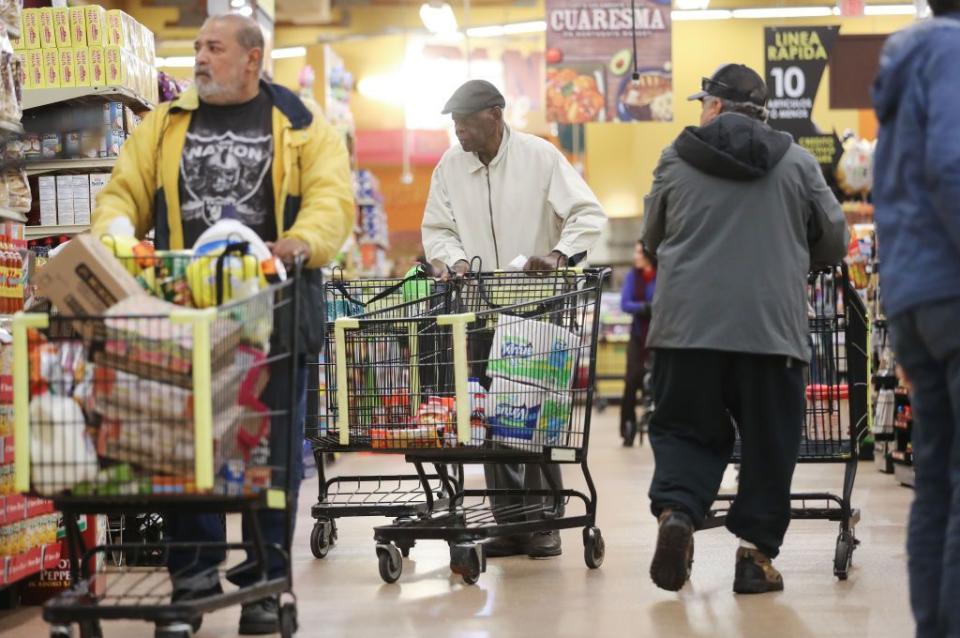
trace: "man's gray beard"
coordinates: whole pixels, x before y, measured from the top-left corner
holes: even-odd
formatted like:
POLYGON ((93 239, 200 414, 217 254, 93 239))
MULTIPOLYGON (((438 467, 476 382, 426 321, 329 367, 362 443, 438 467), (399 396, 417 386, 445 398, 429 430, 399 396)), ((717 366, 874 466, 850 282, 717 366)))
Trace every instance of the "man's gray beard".
POLYGON ((203 84, 194 80, 198 95, 202 101, 216 103, 229 103, 231 99, 237 96, 238 92, 233 91, 221 84, 209 79, 203 84))

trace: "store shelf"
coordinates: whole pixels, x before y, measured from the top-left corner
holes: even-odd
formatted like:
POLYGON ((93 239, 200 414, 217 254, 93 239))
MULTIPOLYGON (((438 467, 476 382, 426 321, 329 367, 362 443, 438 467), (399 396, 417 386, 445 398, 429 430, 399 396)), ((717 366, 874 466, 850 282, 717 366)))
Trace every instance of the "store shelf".
POLYGON ((55 543, 34 548, 16 555, 0 558, 0 586, 9 585, 34 575, 43 570, 56 568, 60 560, 61 554, 61 543, 55 543))
POLYGON ((14 211, 1 207, 0 208, 0 219, 10 220, 25 223, 27 219, 25 214, 14 211))
POLYGON ((124 87, 101 87, 97 88, 83 87, 73 88, 37 89, 28 89, 23 91, 23 106, 24 110, 65 102, 114 101, 121 101, 137 111, 149 110, 155 108, 153 104, 124 87))
POLYGON ((87 231, 91 228, 89 224, 83 224, 81 225, 43 226, 27 226, 25 229, 25 239, 32 240, 48 237, 55 237, 63 235, 76 235, 87 231))
POLYGON ((44 160, 36 162, 29 162, 24 166, 28 175, 36 175, 54 172, 63 173, 85 173, 97 170, 104 171, 111 171, 117 160, 116 156, 107 158, 83 159, 44 160))

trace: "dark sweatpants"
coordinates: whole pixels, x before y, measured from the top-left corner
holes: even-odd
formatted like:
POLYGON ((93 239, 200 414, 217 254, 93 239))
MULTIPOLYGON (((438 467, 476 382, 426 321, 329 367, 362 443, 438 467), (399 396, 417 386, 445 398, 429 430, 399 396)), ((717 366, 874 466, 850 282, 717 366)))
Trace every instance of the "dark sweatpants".
POLYGON ((773 558, 778 553, 790 521, 790 488, 799 450, 804 411, 804 364, 786 357, 705 350, 656 349, 653 371, 653 392, 655 407, 649 434, 655 457, 655 471, 649 494, 654 515, 667 508, 686 512, 699 529, 717 494, 734 446, 736 426, 742 441, 742 456, 737 495, 725 522, 729 530, 773 558))

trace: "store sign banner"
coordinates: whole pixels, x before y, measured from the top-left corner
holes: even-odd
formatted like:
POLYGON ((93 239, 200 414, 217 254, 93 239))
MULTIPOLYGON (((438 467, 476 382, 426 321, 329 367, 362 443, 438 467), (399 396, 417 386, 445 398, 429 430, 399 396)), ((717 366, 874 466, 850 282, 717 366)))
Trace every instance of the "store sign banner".
POLYGON ((820 83, 839 30, 837 26, 821 27, 769 27, 765 29, 766 80, 769 96, 770 123, 773 128, 791 133, 795 137, 819 135, 818 131, 811 118, 812 111, 820 83))
POLYGON ((820 165, 830 174, 834 174, 836 170, 843 152, 843 145, 836 133, 805 136, 801 136, 797 139, 797 143, 811 153, 817 160, 820 165))
POLYGON ((547 33, 546 38, 546 108, 548 120, 564 124, 623 121, 673 121, 673 98, 671 44, 671 0, 636 0, 633 12, 629 0, 602 0, 595 2, 580 0, 546 0, 547 33), (634 58, 632 31, 635 22, 637 35, 636 65, 641 79, 633 83, 634 58))

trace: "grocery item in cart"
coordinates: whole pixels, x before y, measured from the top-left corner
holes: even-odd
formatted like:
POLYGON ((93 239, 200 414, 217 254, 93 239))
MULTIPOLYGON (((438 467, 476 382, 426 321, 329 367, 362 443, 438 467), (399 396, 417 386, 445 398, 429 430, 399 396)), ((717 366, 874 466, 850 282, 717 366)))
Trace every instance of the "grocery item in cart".
POLYGON ((38 494, 49 495, 69 489, 78 483, 94 479, 99 471, 96 451, 87 433, 84 415, 79 405, 71 397, 42 394, 34 397, 30 404, 30 435, 31 479, 33 488, 38 494))
POLYGON ((486 416, 491 440, 512 447, 530 451, 545 446, 565 446, 570 430, 572 415, 572 402, 567 395, 494 377, 487 397, 486 416))
POLYGON ((816 384, 808 386, 806 392, 806 407, 807 413, 805 421, 806 435, 807 440, 814 441, 842 441, 850 438, 849 390, 847 384, 835 385, 816 384))
POLYGON ((565 391, 570 389, 573 377, 575 356, 581 343, 576 335, 561 327, 546 321, 510 317, 502 319, 495 331, 490 353, 487 374, 493 377, 499 377, 552 390, 565 391))

